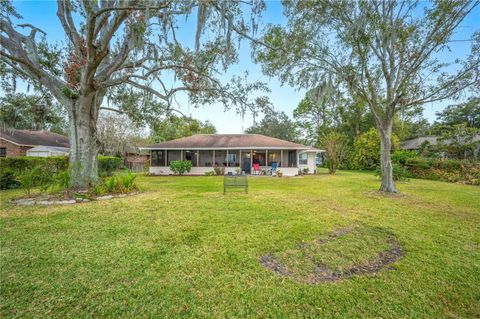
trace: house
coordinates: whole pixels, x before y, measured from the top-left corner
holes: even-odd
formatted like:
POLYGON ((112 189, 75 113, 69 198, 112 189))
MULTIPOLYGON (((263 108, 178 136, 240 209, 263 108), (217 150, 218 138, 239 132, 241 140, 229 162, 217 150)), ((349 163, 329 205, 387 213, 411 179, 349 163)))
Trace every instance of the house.
POLYGON ((400 147, 401 149, 406 150, 417 150, 425 143, 427 143, 431 145, 437 145, 438 141, 438 137, 436 136, 426 136, 422 137, 418 137, 401 142, 400 147))
MULTIPOLYGON (((436 136, 425 136, 423 137, 419 137, 403 141, 400 145, 400 149, 405 150, 419 150, 422 146, 428 145, 435 146, 441 142, 448 145, 453 141, 449 139, 441 141, 440 137, 436 136)), ((477 144, 474 150, 473 149, 473 154, 471 154, 474 159, 477 159, 480 153, 480 134, 476 134, 469 142, 472 142, 477 144)), ((456 141, 464 145, 465 141, 462 137, 456 137, 456 141)), ((443 153, 443 157, 448 157, 448 154, 443 153)))
POLYGON ((68 153, 69 141, 66 136, 42 130, 38 131, 23 130, 6 128, 0 128, 0 157, 31 156, 50 156, 68 153))
POLYGON ((174 160, 187 160, 192 162, 192 168, 189 175, 203 175, 207 172, 212 171, 214 167, 223 167, 226 173, 230 172, 234 173, 243 172, 250 175, 255 167, 267 170, 276 165, 286 177, 297 175, 299 170, 307 169, 312 174, 316 168, 316 154, 323 151, 307 146, 279 139, 257 134, 199 134, 151 145, 140 149, 150 150, 150 164, 149 173, 157 175, 166 175, 173 174, 168 165, 174 160))

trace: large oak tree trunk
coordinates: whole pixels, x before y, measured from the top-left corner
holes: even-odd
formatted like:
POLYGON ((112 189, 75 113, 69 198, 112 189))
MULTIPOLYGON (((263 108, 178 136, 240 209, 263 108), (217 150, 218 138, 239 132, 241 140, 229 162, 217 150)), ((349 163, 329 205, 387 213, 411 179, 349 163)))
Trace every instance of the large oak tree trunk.
POLYGON ((391 151, 392 145, 391 141, 392 127, 392 121, 390 121, 379 129, 380 140, 381 144, 381 182, 380 191, 392 193, 396 193, 397 191, 394 183, 393 176, 393 172, 391 160, 391 151))
POLYGON ((69 110, 69 126, 70 156, 71 186, 77 189, 85 189, 94 185, 98 180, 98 163, 97 159, 98 153, 99 143, 96 132, 96 127, 98 115, 98 111, 97 106, 98 100, 95 93, 90 93, 79 98, 69 110))

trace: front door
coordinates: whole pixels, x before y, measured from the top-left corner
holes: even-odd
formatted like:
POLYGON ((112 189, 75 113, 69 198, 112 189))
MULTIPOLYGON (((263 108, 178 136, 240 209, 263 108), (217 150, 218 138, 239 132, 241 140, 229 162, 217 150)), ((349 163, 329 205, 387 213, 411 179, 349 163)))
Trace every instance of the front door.
POLYGON ((246 173, 246 174, 250 174, 251 172, 251 163, 250 152, 241 152, 242 162, 242 171, 246 173))

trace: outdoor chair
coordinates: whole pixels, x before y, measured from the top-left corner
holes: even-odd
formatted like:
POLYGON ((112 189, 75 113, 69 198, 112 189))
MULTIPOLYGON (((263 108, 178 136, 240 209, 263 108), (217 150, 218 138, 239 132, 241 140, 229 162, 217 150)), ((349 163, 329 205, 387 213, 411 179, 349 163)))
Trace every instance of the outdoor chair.
POLYGON ((254 175, 258 175, 260 171, 260 165, 258 163, 254 163, 253 166, 253 171, 254 175))
POLYGON ((227 188, 232 187, 239 187, 244 188, 246 194, 247 192, 248 194, 248 180, 246 175, 225 175, 224 178, 224 196, 227 188))
POLYGON ((276 172, 278 164, 276 163, 278 162, 273 162, 271 166, 271 171, 272 175, 276 172))

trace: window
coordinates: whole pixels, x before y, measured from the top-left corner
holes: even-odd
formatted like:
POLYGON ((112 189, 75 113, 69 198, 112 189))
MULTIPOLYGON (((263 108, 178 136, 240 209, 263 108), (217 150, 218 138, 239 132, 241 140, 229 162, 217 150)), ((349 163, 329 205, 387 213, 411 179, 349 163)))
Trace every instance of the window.
POLYGON ((213 151, 211 150, 203 150, 199 151, 199 166, 204 167, 209 167, 213 166, 213 151))
POLYGON ((299 165, 307 165, 308 163, 308 154, 306 153, 300 153, 299 156, 299 165))
POLYGON ((6 157, 6 147, 0 147, 0 157, 6 157))
POLYGON ((230 150, 228 156, 228 166, 231 167, 238 167, 239 165, 239 151, 234 150, 230 150))
POLYGON ((196 167, 197 165, 197 159, 198 153, 197 151, 189 150, 188 151, 184 151, 185 156, 185 160, 189 161, 191 162, 193 167, 196 167))
POLYGON ((165 151, 161 150, 152 150, 151 153, 151 165, 154 166, 165 166, 165 159, 164 154, 165 156, 165 151))

